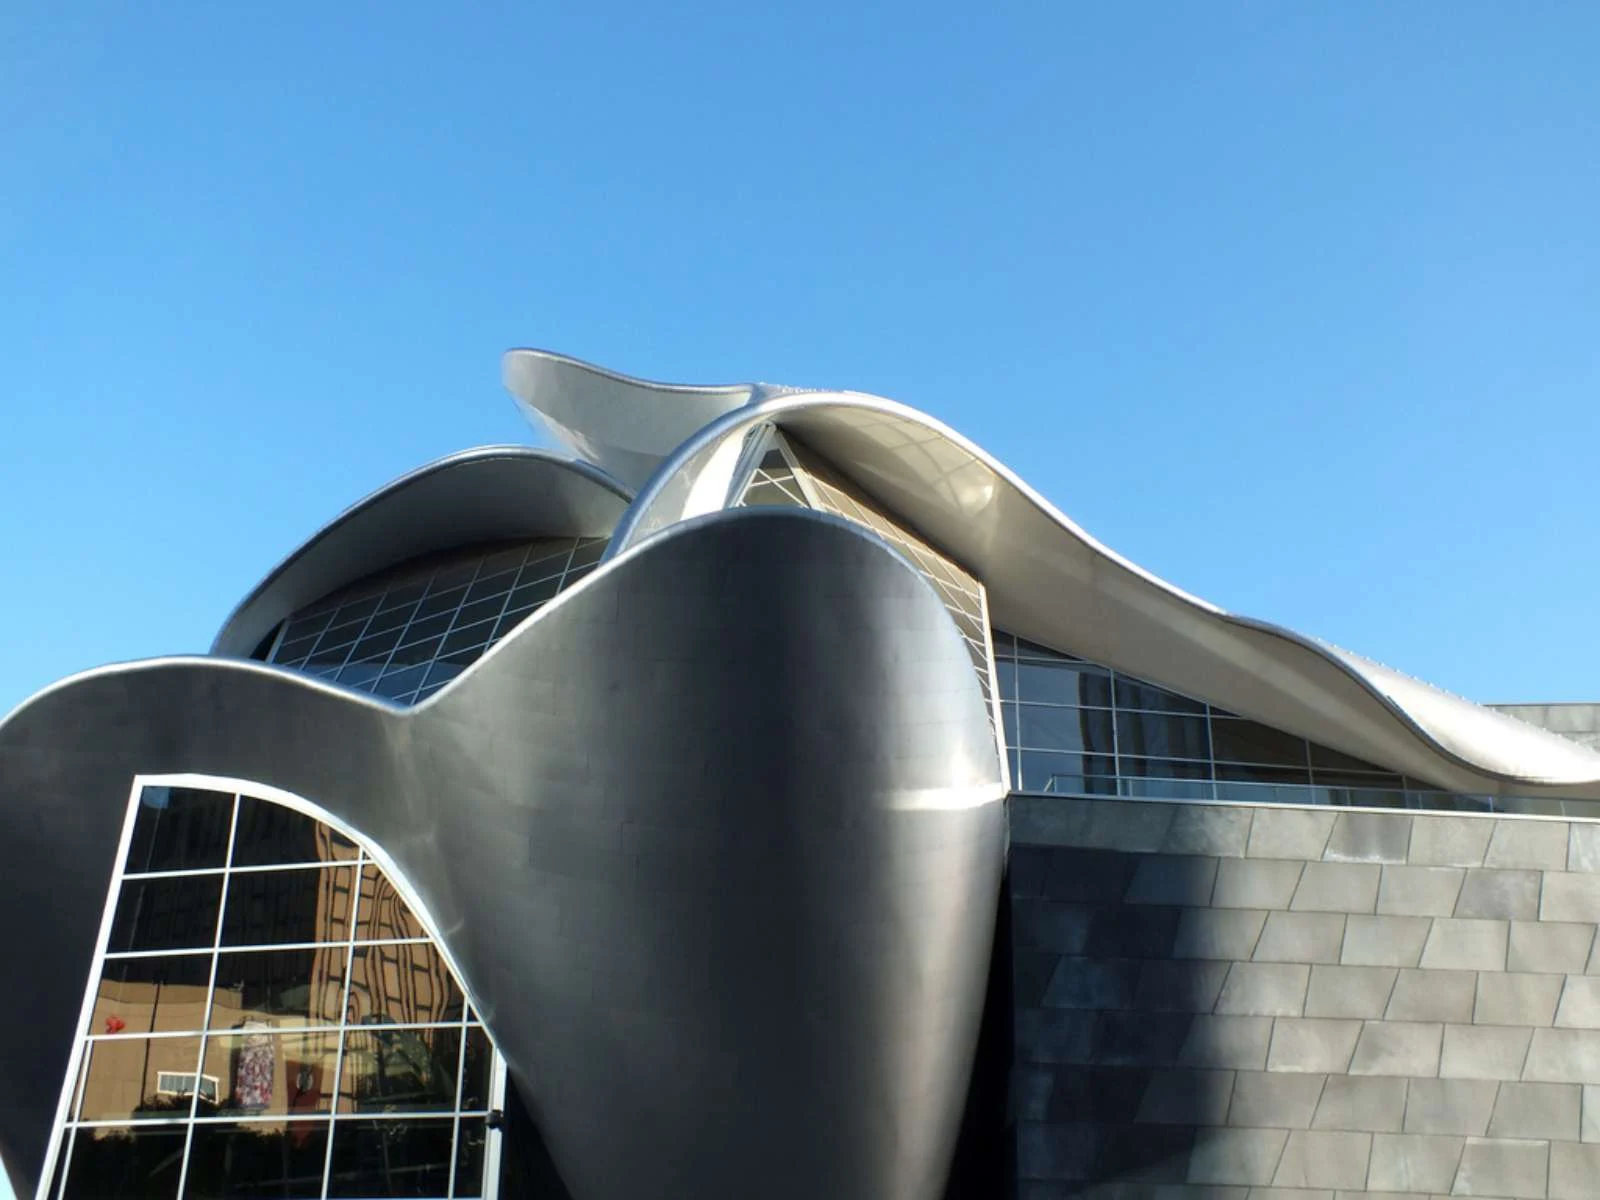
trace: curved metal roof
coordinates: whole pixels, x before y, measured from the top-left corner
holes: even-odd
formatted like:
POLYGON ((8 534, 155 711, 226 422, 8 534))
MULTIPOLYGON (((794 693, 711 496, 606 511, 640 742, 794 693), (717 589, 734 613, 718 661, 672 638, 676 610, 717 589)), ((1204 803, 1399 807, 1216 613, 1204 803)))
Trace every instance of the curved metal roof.
POLYGON ((769 387, 698 389, 617 378, 558 356, 512 351, 520 400, 536 409, 542 397, 560 394, 557 423, 573 445, 603 461, 656 459, 658 464, 613 536, 612 555, 681 520, 721 506, 746 432, 768 421, 793 432, 884 504, 986 582, 994 623, 1020 635, 1206 699, 1233 711, 1458 792, 1551 797, 1593 796, 1600 785, 1600 754, 1340 648, 1274 624, 1231 614, 1168 583, 1098 542, 995 459, 931 417, 896 402, 860 393, 796 391, 769 387), (595 379, 592 424, 584 388, 595 379), (625 448, 610 441, 619 430, 628 432, 625 448))
POLYGON ((345 585, 419 555, 476 542, 544 536, 608 536, 628 506, 632 492, 599 468, 549 451, 519 446, 492 446, 463 451, 426 464, 365 497, 329 522, 269 573, 226 619, 213 644, 212 654, 245 656, 289 614, 345 585))

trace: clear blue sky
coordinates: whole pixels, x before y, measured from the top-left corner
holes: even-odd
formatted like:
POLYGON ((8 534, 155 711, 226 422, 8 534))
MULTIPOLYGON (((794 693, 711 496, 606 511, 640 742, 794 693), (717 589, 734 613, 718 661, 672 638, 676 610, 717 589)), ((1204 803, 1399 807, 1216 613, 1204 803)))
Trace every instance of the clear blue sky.
POLYGON ((1600 7, 1578 4, 936 5, 270 5, 66 5, 14 0, 0 7, 0 424, 0 711, 61 675, 105 662, 204 648, 227 611, 274 562, 345 504, 420 462, 470 444, 533 438, 497 382, 503 348, 538 344, 656 379, 829 385, 879 391, 932 412, 1000 456, 1102 540, 1162 576, 1221 605, 1327 638, 1479 700, 1600 699, 1600 489, 1600 7))

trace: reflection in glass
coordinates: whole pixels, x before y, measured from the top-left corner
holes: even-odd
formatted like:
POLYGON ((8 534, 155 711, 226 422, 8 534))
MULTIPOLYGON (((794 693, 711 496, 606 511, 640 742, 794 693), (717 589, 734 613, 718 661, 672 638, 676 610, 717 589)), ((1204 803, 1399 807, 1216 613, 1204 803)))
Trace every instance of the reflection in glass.
POLYGON ((156 1117, 188 1116, 201 1043, 197 1037, 168 1037, 164 1038, 136 1038, 96 1041, 89 1048, 89 1063, 83 1086, 79 1119, 90 1121, 156 1117))
POLYGON ((1017 745, 1024 748, 1075 751, 1105 754, 1112 753, 1112 714, 1106 710, 1049 707, 1029 704, 1017 705, 1017 745))
POLYGON ((1016 668, 1017 699, 1040 703, 1107 707, 1111 706, 1112 692, 1110 674, 1105 669, 1086 664, 1072 662, 1050 663, 1020 660, 1016 668))
POLYGON ((210 955, 188 955, 156 958, 107 959, 104 964, 88 1032, 101 1035, 197 1030, 201 1027, 211 969, 210 955))
POLYGON ((372 1120, 339 1122, 334 1137, 328 1193, 329 1197, 414 1196, 444 1196, 451 1172, 452 1119, 372 1120))
POLYGON ((246 1020, 273 1019, 278 1025, 310 1025, 337 1024, 341 1018, 347 947, 341 942, 314 949, 222 953, 218 959, 210 1027, 216 1029, 232 1027, 246 1020))
POLYGON ((1116 716, 1118 747, 1120 754, 1146 757, 1204 759, 1210 758, 1210 741, 1205 717, 1138 712, 1119 711, 1116 716))
POLYGON ((226 860, 232 809, 232 795, 184 788, 148 787, 141 789, 125 871, 129 874, 222 867, 226 860))
POLYGON ((329 1112, 339 1035, 325 1032, 275 1033, 265 1022, 247 1022, 237 1031, 220 1036, 213 1034, 206 1039, 203 1073, 220 1081, 215 1107, 201 1105, 201 1115, 295 1115, 329 1112))
POLYGON ((355 1024, 398 1024, 461 1020, 464 1001, 462 993, 439 950, 429 942, 355 946, 351 959, 351 984, 348 1005, 348 1022, 355 1024))
POLYGON ((297 869, 236 874, 230 878, 228 901, 222 924, 222 945, 231 946, 347 941, 355 875, 352 866, 317 869, 297 869))
POLYGON ((220 1200, 237 1197, 312 1198, 321 1196, 329 1126, 325 1120, 199 1125, 195 1127, 185 1186, 185 1200, 220 1200))
POLYGON ((461 1025, 421 1028, 352 1030, 346 1036, 340 1088, 339 1112, 455 1111, 462 1029, 461 1025))
POLYGON ((240 797, 238 825, 232 862, 236 866, 259 866, 337 861, 355 861, 358 849, 352 842, 321 822, 281 805, 250 797, 240 797))
POLYGON ((1307 770, 1307 742, 1303 739, 1249 720, 1214 718, 1212 724, 1217 758, 1231 761, 1282 765, 1307 770))
POLYGON ((463 1119, 460 1123, 457 1141, 454 1196, 459 1200, 481 1196, 487 1130, 485 1121, 481 1119, 463 1119))
POLYGON ((209 949, 214 945, 222 879, 218 875, 177 877, 124 881, 108 943, 108 952, 191 949, 209 949))
POLYGON ((1115 701, 1118 708, 1198 714, 1203 715, 1206 711, 1206 705, 1202 702, 1127 676, 1118 675, 1115 681, 1115 701))
POLYGON ((1080 792, 1095 794, 1116 794, 1114 760, 1108 756, 1082 755, 1023 750, 1020 755, 1021 786, 1023 790, 1066 794, 1080 792))
POLYGON ((125 1127, 78 1129, 72 1149, 65 1193, 66 1200, 175 1200, 186 1133, 184 1126, 125 1127))
POLYGON ((401 897, 398 891, 383 872, 372 863, 362 868, 360 908, 356 940, 369 940, 423 938, 427 936, 425 929, 401 897))
POLYGON ((493 1055, 493 1049, 485 1030, 478 1026, 470 1026, 468 1030, 464 1056, 459 1103, 459 1107, 465 1111, 488 1109, 490 1073, 493 1055))

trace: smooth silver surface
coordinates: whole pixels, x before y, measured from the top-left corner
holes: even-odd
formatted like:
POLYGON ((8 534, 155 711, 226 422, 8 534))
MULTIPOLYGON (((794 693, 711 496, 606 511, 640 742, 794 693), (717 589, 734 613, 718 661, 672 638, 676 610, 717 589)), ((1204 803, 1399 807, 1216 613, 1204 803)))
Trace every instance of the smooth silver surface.
POLYGON ((956 628, 925 581, 874 536, 812 511, 751 508, 685 524, 608 564, 548 605, 435 698, 409 711, 252 662, 180 658, 95 671, 42 692, 0 724, 0 794, 9 832, 0 849, 13 962, 27 965, 26 984, 0 992, 0 1148, 18 1191, 30 1194, 41 1168, 54 1090, 67 1060, 132 776, 188 771, 257 780, 321 805, 385 850, 428 906, 577 1200, 732 1195, 935 1200, 949 1166, 981 1016, 1004 846, 1000 769, 979 686, 956 628))
POLYGON ((515 446, 490 446, 465 451, 428 463, 370 494, 332 520, 270 572, 227 618, 212 647, 212 654, 246 656, 276 624, 301 607, 363 577, 419 555, 478 542, 546 536, 607 536, 628 506, 632 492, 595 466, 544 450, 515 446))
POLYGON ((696 513, 696 480, 729 457, 723 446, 768 421, 798 436, 986 583, 994 623, 1022 636, 1114 667, 1455 792, 1550 798, 1593 796, 1600 787, 1600 753, 1462 699, 1378 663, 1282 627, 1230 614, 1167 583, 1100 544, 980 448, 915 409, 863 393, 799 392, 750 384, 744 404, 734 407, 736 388, 714 389, 722 413, 674 448, 671 440, 718 408, 696 389, 626 379, 626 387, 587 382, 607 374, 539 351, 515 351, 506 362, 519 396, 558 387, 568 443, 606 462, 615 432, 630 430, 629 453, 655 455, 661 462, 616 530, 614 554, 696 513))

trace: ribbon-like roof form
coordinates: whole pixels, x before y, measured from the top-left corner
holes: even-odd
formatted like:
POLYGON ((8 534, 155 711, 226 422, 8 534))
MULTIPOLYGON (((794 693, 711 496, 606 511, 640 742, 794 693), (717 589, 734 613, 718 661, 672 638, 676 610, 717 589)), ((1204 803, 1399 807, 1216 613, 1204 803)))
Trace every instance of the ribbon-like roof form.
POLYGON ((640 490, 613 537, 612 556, 687 518, 721 507, 748 432, 771 423, 797 435, 885 506, 986 582, 994 623, 1023 636, 1206 699, 1225 708, 1456 792, 1559 799, 1600 797, 1600 753, 1293 630, 1226 612, 1149 573, 1095 540, 992 457, 933 418, 895 402, 860 393, 804 391, 758 384, 712 387, 669 385, 634 379, 548 352, 524 349, 506 354, 503 378, 521 406, 575 451, 640 490))

